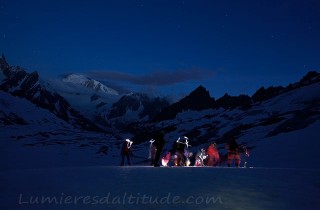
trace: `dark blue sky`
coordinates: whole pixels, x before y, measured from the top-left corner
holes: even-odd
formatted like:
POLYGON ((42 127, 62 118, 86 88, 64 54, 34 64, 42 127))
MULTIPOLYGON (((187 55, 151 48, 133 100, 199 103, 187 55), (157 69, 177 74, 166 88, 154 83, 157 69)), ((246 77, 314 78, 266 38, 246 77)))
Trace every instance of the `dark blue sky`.
POLYGON ((164 94, 186 94, 201 84, 208 88, 212 96, 219 97, 226 92, 235 95, 243 93, 251 95, 261 86, 284 85, 296 81, 309 71, 320 70, 320 0, 269 0, 261 1, 257 0, 211 1, 189 0, 147 1, 138 0, 124 1, 95 0, 87 1, 78 0, 74 1, 44 0, 35 1, 19 0, 0 0, 0 51, 5 54, 10 64, 24 67, 31 71, 36 70, 44 77, 55 76, 65 73, 75 72, 82 73, 101 80, 112 80, 114 84, 121 84, 138 89, 159 91, 164 94))

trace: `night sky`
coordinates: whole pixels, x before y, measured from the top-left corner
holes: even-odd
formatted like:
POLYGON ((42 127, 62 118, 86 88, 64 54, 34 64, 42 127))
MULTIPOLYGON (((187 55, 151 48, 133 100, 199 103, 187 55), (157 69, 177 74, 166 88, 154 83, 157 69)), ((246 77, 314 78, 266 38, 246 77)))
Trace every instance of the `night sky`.
POLYGON ((73 1, 45 0, 32 1, 24 0, 0 0, 0 52, 5 54, 10 64, 24 67, 29 71, 37 70, 42 77, 49 78, 66 73, 81 73, 106 82, 114 86, 119 85, 134 89, 179 96, 188 93, 201 84, 209 90, 211 95, 216 98, 227 92, 232 95, 245 94, 252 95, 260 86, 285 85, 297 81, 310 70, 320 70, 320 0, 262 0, 233 0, 191 1, 185 0, 149 1, 135 0, 127 1, 93 0, 87 1, 77 0, 73 1))

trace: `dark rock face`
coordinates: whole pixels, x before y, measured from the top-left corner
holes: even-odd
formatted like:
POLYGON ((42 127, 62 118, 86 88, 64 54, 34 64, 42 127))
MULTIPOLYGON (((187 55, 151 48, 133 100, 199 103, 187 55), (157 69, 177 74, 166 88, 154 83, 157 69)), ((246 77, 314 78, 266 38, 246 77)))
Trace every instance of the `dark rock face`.
POLYGON ((11 113, 8 115, 7 116, 4 112, 0 111, 0 124, 3 125, 14 125, 12 124, 24 125, 28 124, 24 119, 13 113, 11 113))
POLYGON ((252 100, 249 96, 245 95, 235 96, 231 96, 227 94, 224 95, 224 96, 220 98, 216 101, 214 106, 215 108, 219 108, 221 107, 225 109, 233 109, 237 107, 239 107, 243 109, 247 109, 251 107, 252 101, 252 100))
POLYGON ((93 94, 90 98, 91 102, 95 101, 101 98, 102 97, 96 94, 93 94))
POLYGON ((77 127, 87 130, 96 131, 100 131, 100 128, 71 108, 70 104, 60 95, 54 91, 50 91, 43 87, 39 82, 39 76, 37 72, 28 73, 20 67, 13 67, 9 66, 3 54, 0 60, 0 64, 1 70, 6 78, 2 82, 0 85, 0 90, 7 92, 13 95, 21 98, 25 98, 29 100, 33 103, 42 108, 50 110, 53 113, 60 118, 72 124, 77 127))
POLYGON ((253 94, 252 99, 255 102, 259 102, 267 100, 282 93, 283 92, 285 88, 281 87, 282 86, 276 87, 271 86, 266 89, 263 87, 262 87, 256 91, 257 92, 253 94))
POLYGON ((299 81, 299 85, 302 86, 311 84, 315 83, 320 82, 320 73, 319 73, 315 71, 311 71, 309 72, 299 81))
POLYGON ((109 119, 110 119, 123 116, 128 110, 135 111, 139 111, 140 108, 141 110, 139 113, 139 117, 142 118, 146 116, 149 116, 149 118, 152 118, 163 109, 163 108, 168 106, 169 104, 165 99, 157 97, 152 99, 145 94, 137 93, 133 93, 124 96, 120 98, 117 102, 112 105, 112 108, 109 113, 107 117, 109 119))

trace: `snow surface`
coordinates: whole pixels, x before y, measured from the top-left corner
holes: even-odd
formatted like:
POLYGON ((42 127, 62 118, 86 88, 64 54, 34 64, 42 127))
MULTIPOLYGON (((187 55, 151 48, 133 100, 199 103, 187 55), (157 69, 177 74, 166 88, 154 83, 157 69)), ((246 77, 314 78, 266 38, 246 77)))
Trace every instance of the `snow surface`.
POLYGON ((288 133, 283 133, 271 138, 267 138, 259 141, 256 144, 256 148, 251 151, 251 157, 253 158, 248 158, 249 164, 253 166, 274 167, 278 168, 282 167, 293 168, 315 168, 320 169, 320 158, 316 156, 320 147, 320 135, 319 133, 320 123, 319 121, 302 130, 299 130, 288 133))
POLYGON ((320 202, 319 198, 320 190, 320 174, 318 170, 255 168, 240 169, 234 168, 211 168, 207 167, 199 168, 191 167, 187 168, 177 167, 164 168, 144 167, 101 167, 80 167, 22 170, 0 171, 0 178, 1 193, 0 202, 0 208, 8 210, 18 209, 130 209, 232 209, 287 210, 303 209, 314 210, 319 208, 320 202), (51 203, 48 201, 41 203, 42 196, 52 199, 51 203), (29 203, 38 196, 38 203, 32 204, 29 203))

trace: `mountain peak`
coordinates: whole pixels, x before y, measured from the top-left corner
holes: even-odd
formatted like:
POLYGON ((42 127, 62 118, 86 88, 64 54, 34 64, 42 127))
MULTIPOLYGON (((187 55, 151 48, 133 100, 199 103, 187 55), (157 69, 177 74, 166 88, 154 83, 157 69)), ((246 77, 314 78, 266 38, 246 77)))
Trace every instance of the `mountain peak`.
POLYGON ((4 71, 8 69, 9 68, 9 64, 7 62, 4 54, 2 54, 0 60, 0 68, 4 71))
POLYGON ((198 87, 187 96, 180 100, 180 101, 173 104, 164 109, 161 113, 156 116, 154 120, 157 121, 165 120, 174 118, 179 112, 183 112, 185 110, 190 110, 199 111, 201 110, 213 108, 215 99, 210 97, 209 91, 201 85, 198 87))
POLYGON ((198 87, 187 96, 180 101, 184 106, 184 109, 198 110, 209 109, 207 108, 212 108, 214 102, 214 98, 211 98, 211 97, 208 90, 202 86, 201 85, 198 87))
POLYGON ((2 54, 0 59, 2 60, 0 61, 6 61, 5 55, 3 54, 2 54))
POLYGON ((198 97, 207 98, 211 98, 209 92, 206 88, 201 85, 199 86, 186 97, 198 97))
POLYGON ((62 80, 64 82, 71 83, 76 85, 80 85, 85 87, 89 89, 94 89, 92 90, 98 91, 111 95, 119 95, 119 92, 107 86, 96 80, 92 79, 89 78, 84 75, 78 74, 68 74, 70 75, 66 75, 62 80))
POLYGON ((320 79, 320 73, 319 73, 316 71, 311 71, 307 73, 300 81, 301 85, 302 84, 306 83, 307 84, 319 81, 320 79))

